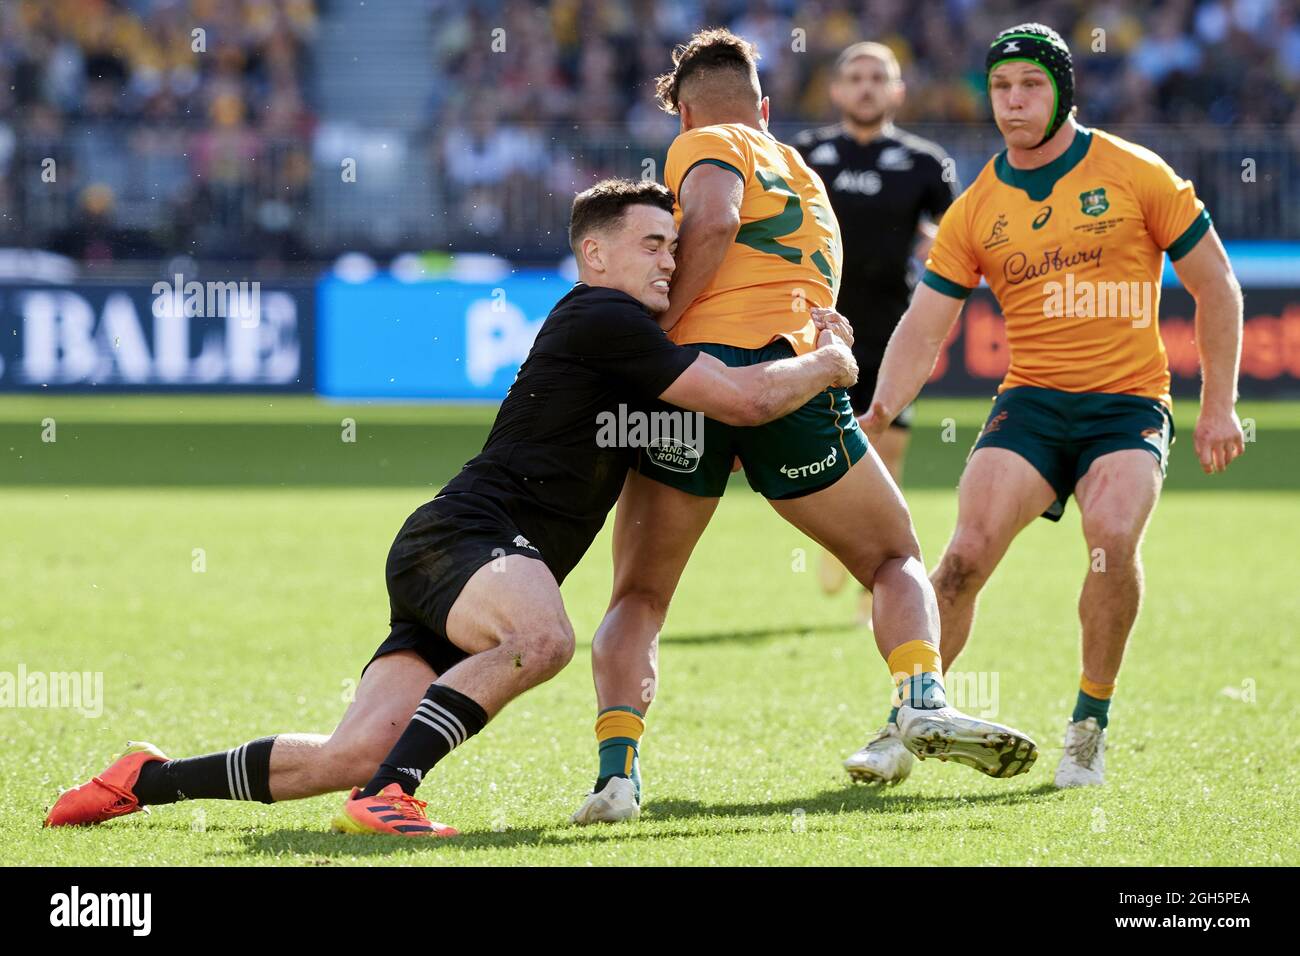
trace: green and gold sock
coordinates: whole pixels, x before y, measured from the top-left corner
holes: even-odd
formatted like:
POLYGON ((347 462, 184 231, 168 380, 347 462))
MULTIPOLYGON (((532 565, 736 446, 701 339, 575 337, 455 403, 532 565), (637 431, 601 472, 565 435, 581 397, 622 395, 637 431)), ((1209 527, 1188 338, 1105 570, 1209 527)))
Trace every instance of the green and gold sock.
POLYGON ((599 793, 612 777, 626 777, 633 781, 639 803, 641 790, 638 747, 645 728, 644 714, 629 706, 613 706, 600 711, 597 718, 595 728, 599 751, 599 765, 598 776, 593 792, 599 793))
MULTIPOLYGON (((930 642, 918 639, 904 643, 889 653, 887 661, 895 688, 893 703, 894 709, 904 704, 919 709, 935 709, 947 706, 946 695, 943 683, 941 658, 938 648, 930 642)), ((892 715, 896 718, 896 709, 892 715)))
POLYGON ((1073 722, 1081 721, 1090 716, 1095 718, 1100 729, 1106 729, 1108 722, 1108 712, 1116 684, 1101 684, 1090 680, 1085 676, 1081 676, 1080 685, 1072 718, 1073 722))

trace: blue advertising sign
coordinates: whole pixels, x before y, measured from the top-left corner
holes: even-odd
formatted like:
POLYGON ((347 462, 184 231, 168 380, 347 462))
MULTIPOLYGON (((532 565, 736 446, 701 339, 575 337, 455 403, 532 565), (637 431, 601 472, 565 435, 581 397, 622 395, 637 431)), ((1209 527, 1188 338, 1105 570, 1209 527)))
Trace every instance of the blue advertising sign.
POLYGON ((317 287, 318 340, 317 383, 320 394, 341 397, 498 400, 504 397, 548 312, 572 285, 557 273, 520 271, 496 282, 429 281, 408 283, 383 275, 355 284, 329 275, 317 287))
MULTIPOLYGON (((492 281, 437 280, 405 283, 385 273, 356 283, 330 275, 317 285, 318 344, 316 381, 320 393, 337 397, 498 401, 504 397, 549 310, 571 287, 571 280, 554 271, 513 270, 492 281)), ((1242 392, 1248 395, 1293 394, 1300 388, 1300 295, 1293 268, 1286 279, 1279 270, 1292 246, 1235 243, 1230 251, 1248 289, 1243 345, 1242 392)), ((946 343, 928 387, 932 394, 991 395, 1006 369, 1008 356, 1002 317, 989 291, 982 287, 971 299, 946 343)), ((1195 392, 1199 378, 1198 358, 1192 338, 1193 301, 1174 283, 1166 287, 1160 319, 1177 393, 1195 392)))

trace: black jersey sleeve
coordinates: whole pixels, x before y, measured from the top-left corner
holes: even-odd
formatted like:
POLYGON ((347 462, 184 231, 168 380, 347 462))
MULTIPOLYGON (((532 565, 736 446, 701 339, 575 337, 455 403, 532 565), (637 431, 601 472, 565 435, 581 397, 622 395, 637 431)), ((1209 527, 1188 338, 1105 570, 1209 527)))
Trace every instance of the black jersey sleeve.
POLYGON ((682 347, 672 342, 648 312, 630 297, 620 293, 592 295, 576 313, 569 326, 568 351, 576 360, 651 397, 659 397, 700 355, 696 350, 682 347))
POLYGON ((955 174, 955 166, 950 158, 941 152, 937 154, 920 154, 920 159, 929 173, 924 190, 922 208, 932 219, 938 220, 961 192, 960 185, 955 174))

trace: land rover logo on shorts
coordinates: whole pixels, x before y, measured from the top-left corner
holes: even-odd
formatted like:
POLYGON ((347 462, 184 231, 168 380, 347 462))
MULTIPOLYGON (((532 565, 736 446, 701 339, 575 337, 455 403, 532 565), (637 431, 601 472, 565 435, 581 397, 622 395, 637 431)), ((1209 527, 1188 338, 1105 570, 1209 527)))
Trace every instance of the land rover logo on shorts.
POLYGON ((1032 229, 1037 230, 1044 226, 1050 218, 1052 213, 1051 205, 1043 207, 1032 222, 1032 229))
POLYGON ((1101 215, 1107 211, 1109 207, 1104 188, 1097 188, 1080 193, 1082 213, 1095 217, 1101 215))
POLYGON ((660 437, 652 440, 646 447, 645 452, 653 463, 663 468, 680 473, 691 473, 697 470, 701 455, 694 447, 671 438, 660 437))
POLYGON ((787 465, 780 465, 779 472, 789 478, 799 478, 817 475, 832 468, 838 460, 838 449, 831 445, 829 456, 808 464, 791 466, 787 465))

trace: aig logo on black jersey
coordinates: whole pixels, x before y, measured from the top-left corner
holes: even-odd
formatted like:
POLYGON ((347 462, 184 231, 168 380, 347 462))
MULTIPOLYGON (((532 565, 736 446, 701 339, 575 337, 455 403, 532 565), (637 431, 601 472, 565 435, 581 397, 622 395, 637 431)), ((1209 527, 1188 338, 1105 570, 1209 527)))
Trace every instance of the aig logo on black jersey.
POLYGON ((832 189, 838 192, 855 193, 866 195, 875 195, 880 192, 882 184, 880 174, 874 170, 858 172, 845 169, 836 176, 832 184, 832 189))

